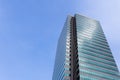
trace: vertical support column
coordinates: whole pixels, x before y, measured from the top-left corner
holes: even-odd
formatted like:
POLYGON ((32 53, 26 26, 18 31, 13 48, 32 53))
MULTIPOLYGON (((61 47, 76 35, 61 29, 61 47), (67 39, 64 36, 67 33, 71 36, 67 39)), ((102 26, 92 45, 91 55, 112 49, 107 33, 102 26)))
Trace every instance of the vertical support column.
POLYGON ((70 40, 71 46, 70 44, 71 50, 71 73, 70 80, 79 80, 79 69, 78 56, 77 42, 77 38, 76 25, 76 21, 75 17, 72 17, 71 21, 70 30, 70 34, 71 42, 70 40))

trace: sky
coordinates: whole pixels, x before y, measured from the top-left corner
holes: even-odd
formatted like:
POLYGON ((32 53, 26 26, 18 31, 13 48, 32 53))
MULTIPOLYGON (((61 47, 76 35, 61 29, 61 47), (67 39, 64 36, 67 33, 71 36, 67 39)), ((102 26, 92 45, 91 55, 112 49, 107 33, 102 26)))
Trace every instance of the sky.
POLYGON ((65 22, 67 15, 73 15, 76 13, 84 15, 95 19, 100 21, 101 24, 104 32, 109 44, 115 60, 117 64, 119 69, 120 69, 120 35, 120 14, 120 0, 0 0, 0 80, 52 80, 52 76, 55 58, 56 53, 57 43, 59 36, 65 22))

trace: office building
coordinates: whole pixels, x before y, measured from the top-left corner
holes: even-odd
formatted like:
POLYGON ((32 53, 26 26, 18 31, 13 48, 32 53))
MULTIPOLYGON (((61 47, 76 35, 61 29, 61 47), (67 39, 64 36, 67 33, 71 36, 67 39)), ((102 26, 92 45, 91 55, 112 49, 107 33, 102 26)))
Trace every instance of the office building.
POLYGON ((54 70, 52 80, 120 80, 120 77, 119 72, 114 59, 111 51, 100 24, 99 21, 93 19, 77 14, 74 15, 76 16, 68 16, 62 31, 58 41, 56 56, 55 61, 54 70))

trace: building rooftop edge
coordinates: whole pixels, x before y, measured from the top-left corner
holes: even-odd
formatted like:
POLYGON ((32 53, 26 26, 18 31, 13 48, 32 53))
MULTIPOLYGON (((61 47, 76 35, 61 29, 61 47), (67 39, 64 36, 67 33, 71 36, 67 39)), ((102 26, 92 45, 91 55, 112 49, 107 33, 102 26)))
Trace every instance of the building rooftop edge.
POLYGON ((76 13, 73 15, 75 16, 69 15, 66 17, 75 17, 77 15, 82 16, 89 19, 99 22, 100 22, 100 21, 90 17, 83 15, 76 13))

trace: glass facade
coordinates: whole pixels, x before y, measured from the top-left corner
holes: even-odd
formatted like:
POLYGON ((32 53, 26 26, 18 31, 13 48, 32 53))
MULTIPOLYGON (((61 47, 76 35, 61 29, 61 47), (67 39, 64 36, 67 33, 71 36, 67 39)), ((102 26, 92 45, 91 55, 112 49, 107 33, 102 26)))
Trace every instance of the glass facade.
POLYGON ((52 80, 70 80, 70 22, 72 17, 70 16, 68 16, 62 31, 60 36, 59 39, 57 47, 57 51, 56 54, 57 52, 56 56, 54 68, 53 76, 52 80))
POLYGON ((78 51, 79 61, 79 68, 80 74, 79 72, 80 78, 80 80, 120 80, 118 73, 119 75, 118 70, 113 57, 111 51, 109 47, 106 39, 100 24, 99 22, 90 18, 76 14, 75 16, 76 20, 77 36, 78 51))
POLYGON ((74 17, 70 16, 68 16, 63 29, 60 36, 58 43, 57 49, 55 62, 53 76, 52 80, 120 80, 120 77, 118 69, 115 62, 108 44, 103 31, 99 22, 93 19, 77 14, 74 17), (72 45, 76 46, 77 50, 77 51, 70 52, 73 51, 70 49, 74 49, 72 45), (75 72, 79 75, 75 76, 71 73, 75 72), (76 36, 73 38, 70 36, 74 33, 76 36), (71 20, 73 18, 75 19, 73 23, 71 20), (74 67, 79 69, 75 69, 77 71, 74 71, 74 67), (78 64, 78 67, 75 66, 75 64, 78 64), (75 30, 70 28, 74 28, 72 27, 76 28, 75 30), (74 54, 75 54, 75 56, 75 57, 71 55, 74 54), (75 24, 76 25, 71 25, 71 24, 75 24), (73 75, 74 77, 70 77, 73 75), (70 31, 73 31, 73 33, 72 32, 70 31), (75 41, 76 41, 76 43, 74 42, 75 41), (78 59, 73 59, 76 58, 78 59), (74 40, 72 39, 76 39, 74 40), (75 43, 76 45, 74 45, 75 43), (76 54, 74 53, 78 53, 76 54), (73 68, 73 72, 72 71, 73 68), (75 78, 76 77, 78 78, 75 78))

